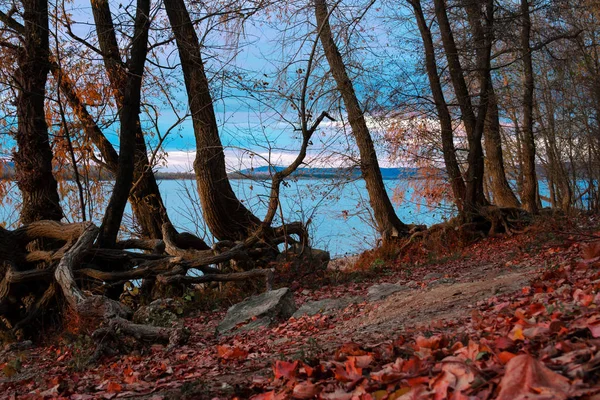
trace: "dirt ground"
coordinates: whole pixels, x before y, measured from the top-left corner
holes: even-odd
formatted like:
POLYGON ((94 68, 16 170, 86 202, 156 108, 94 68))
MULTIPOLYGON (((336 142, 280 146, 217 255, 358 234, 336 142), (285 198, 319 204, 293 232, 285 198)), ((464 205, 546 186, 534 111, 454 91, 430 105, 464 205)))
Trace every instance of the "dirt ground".
POLYGON ((361 299, 343 310, 327 315, 306 316, 282 322, 277 326, 230 337, 217 337, 214 330, 226 311, 198 313, 185 319, 185 325, 193 332, 188 344, 172 351, 156 345, 130 354, 104 359, 100 365, 85 365, 85 355, 89 350, 84 343, 79 350, 70 345, 38 346, 25 351, 4 351, 0 353, 0 365, 7 365, 19 357, 19 369, 13 374, 0 374, 0 398, 44 398, 40 394, 76 399, 109 398, 228 398, 236 395, 241 398, 249 396, 254 383, 261 382, 272 374, 272 363, 276 360, 310 359, 333 351, 344 343, 353 342, 367 346, 393 340, 405 330, 430 325, 441 319, 459 320, 468 316, 478 304, 496 296, 509 296, 528 284, 539 270, 565 263, 565 237, 534 232, 507 238, 489 238, 443 259, 429 259, 415 265, 385 268, 365 279, 347 280, 318 287, 300 284, 293 290, 298 307, 308 301, 329 298, 354 297, 361 299), (394 283, 406 288, 379 301, 367 302, 368 288, 377 283, 394 283), (218 346, 230 346, 244 350, 248 355, 242 359, 225 360, 218 355, 218 346))

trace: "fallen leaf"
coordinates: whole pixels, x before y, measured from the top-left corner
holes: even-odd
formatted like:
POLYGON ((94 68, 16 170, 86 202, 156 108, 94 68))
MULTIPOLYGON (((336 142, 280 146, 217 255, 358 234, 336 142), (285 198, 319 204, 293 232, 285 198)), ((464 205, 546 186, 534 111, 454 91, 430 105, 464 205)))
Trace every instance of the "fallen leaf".
POLYGON ((294 387, 292 394, 293 397, 297 399, 310 399, 314 397, 321 392, 321 387, 313 384, 309 382, 301 382, 294 387))
POLYGON ((497 356, 499 360, 502 364, 507 364, 512 358, 516 357, 516 354, 511 353, 507 351, 501 351, 497 356))
POLYGON ((218 357, 225 360, 238 360, 247 359, 249 352, 236 346, 223 345, 219 345, 217 348, 218 357))
POLYGON ((294 377, 298 366, 298 361, 290 362, 282 361, 278 360, 273 367, 274 374, 276 379, 282 379, 280 378, 290 379, 294 377))
POLYGON ((500 389, 497 400, 512 400, 530 398, 542 398, 541 395, 548 399, 567 399, 567 392, 570 387, 569 380, 563 376, 556 373, 549 369, 541 362, 526 354, 513 357, 506 365, 506 372, 499 385, 500 389))
POLYGON ((122 387, 119 383, 111 381, 110 381, 107 386, 106 389, 107 392, 112 393, 118 393, 122 391, 122 387))

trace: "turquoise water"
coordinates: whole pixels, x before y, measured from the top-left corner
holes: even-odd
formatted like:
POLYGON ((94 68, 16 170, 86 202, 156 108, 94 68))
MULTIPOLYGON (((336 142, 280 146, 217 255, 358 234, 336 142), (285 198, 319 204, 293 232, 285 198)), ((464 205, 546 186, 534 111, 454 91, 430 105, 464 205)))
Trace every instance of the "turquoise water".
MULTIPOLYGON (((360 180, 343 184, 329 180, 309 179, 303 179, 295 181, 288 181, 286 187, 282 186, 281 195, 281 212, 286 222, 299 221, 307 223, 314 247, 326 249, 336 256, 358 252, 374 246, 378 238, 368 206, 368 197, 364 182, 360 180)), ((177 227, 202 235, 206 233, 201 220, 201 214, 197 206, 198 202, 193 181, 161 181, 160 188, 172 220, 177 227)), ((396 187, 406 190, 402 204, 395 204, 396 211, 401 220, 407 223, 432 225, 452 216, 452 208, 442 205, 432 210, 423 205, 410 200, 412 192, 406 180, 385 180, 390 197, 396 187)), ((259 218, 264 216, 268 199, 269 187, 258 182, 247 180, 232 180, 231 185, 238 196, 259 218)), ((282 223, 279 216, 276 224, 282 223)))
MULTIPOLYGON (((378 237, 372 220, 364 181, 359 180, 342 184, 338 181, 318 179, 302 179, 295 181, 286 181, 286 186, 281 187, 281 210, 274 224, 281 224, 281 214, 286 222, 299 221, 307 223, 313 246, 331 251, 333 256, 356 253, 374 246, 378 237)), ((209 242, 214 241, 203 222, 194 180, 165 180, 159 182, 162 195, 172 221, 177 228, 197 234, 209 242)), ((385 180, 390 197, 398 187, 405 191, 403 204, 395 204, 396 211, 402 222, 431 225, 451 216, 452 208, 442 205, 433 210, 411 200, 412 191, 405 180, 385 180)), ((270 188, 264 183, 248 180, 232 180, 231 184, 238 197, 260 218, 264 216, 270 188)), ((0 220, 9 226, 17 222, 19 195, 17 190, 15 186, 8 192, 12 202, 0 206, 0 220)), ((123 224, 131 224, 131 213, 129 207, 123 224)), ((102 215, 97 215, 95 219, 98 224, 102 215)), ((99 204, 96 209, 103 210, 103 206, 99 204)), ((63 209, 68 210, 67 203, 63 209)), ((71 203, 77 205, 76 200, 71 203)))

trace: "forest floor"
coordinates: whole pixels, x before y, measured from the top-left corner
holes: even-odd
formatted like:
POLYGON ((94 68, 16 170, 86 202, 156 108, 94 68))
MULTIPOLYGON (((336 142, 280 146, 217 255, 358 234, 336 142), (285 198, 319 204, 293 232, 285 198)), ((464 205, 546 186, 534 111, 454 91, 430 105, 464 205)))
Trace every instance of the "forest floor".
POLYGON ((544 220, 525 233, 509 237, 487 238, 439 259, 430 254, 410 264, 387 264, 376 260, 367 270, 330 270, 322 277, 292 284, 297 305, 326 298, 359 298, 345 309, 329 314, 292 318, 276 326, 226 337, 216 337, 215 330, 227 310, 193 313, 183 321, 192 334, 188 344, 169 351, 163 346, 152 345, 125 355, 103 358, 99 364, 87 365, 93 345, 84 335, 72 335, 42 346, 19 350, 8 347, 0 353, 0 398, 67 398, 71 399, 122 398, 245 398, 270 399, 299 398, 359 399, 478 398, 577 398, 600 399, 600 249, 599 216, 582 216, 577 218, 544 220), (368 288, 381 283, 399 284, 406 288, 380 300, 368 301, 368 288))

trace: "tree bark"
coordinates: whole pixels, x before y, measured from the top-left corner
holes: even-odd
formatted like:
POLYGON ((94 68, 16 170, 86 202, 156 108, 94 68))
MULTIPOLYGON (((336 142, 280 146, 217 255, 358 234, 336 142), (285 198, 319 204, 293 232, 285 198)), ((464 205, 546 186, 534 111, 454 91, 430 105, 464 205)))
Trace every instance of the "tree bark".
MULTIPOLYGON (((504 165, 498 106, 491 75, 488 79, 487 94, 488 95, 486 116, 484 126, 484 138, 487 173, 491 178, 491 186, 494 202, 498 206, 516 208, 520 207, 519 201, 510 187, 506 178, 504 165)), ((465 8, 473 36, 475 40, 476 56, 479 59, 486 56, 482 53, 487 51, 486 44, 486 34, 482 22, 481 3, 478 1, 470 1, 465 4, 465 8)))
POLYGON ((427 73, 441 128, 442 149, 446 168, 451 185, 455 202, 460 213, 463 209, 463 206, 466 188, 456 156, 456 150, 454 144, 454 138, 451 115, 444 95, 438 71, 432 34, 425 18, 422 8, 420 0, 409 0, 414 12, 422 39, 425 51, 425 61, 427 73))
POLYGON ((483 26, 474 39, 478 49, 476 58, 478 82, 480 90, 480 95, 477 115, 473 105, 464 74, 464 70, 461 64, 458 51, 448 16, 444 0, 434 0, 436 14, 453 87, 461 110, 461 118, 465 128, 469 145, 468 164, 466 176, 466 190, 463 215, 477 214, 480 207, 487 205, 483 186, 484 176, 484 166, 482 138, 487 113, 488 93, 488 84, 490 77, 491 41, 491 27, 493 23, 493 0, 486 0, 487 21, 486 31, 483 26))
POLYGON ((207 77, 205 71, 197 35, 183 0, 171 0, 164 3, 165 7, 178 48, 194 130, 196 145, 196 157, 194 163, 194 168, 204 219, 213 235, 220 240, 242 240, 260 226, 260 220, 249 211, 235 196, 227 176, 223 147, 220 139, 207 77))
POLYGON ((510 186, 506 177, 500 128, 499 113, 496 95, 492 84, 490 83, 489 91, 488 108, 484 130, 484 141, 487 166, 486 171, 491 178, 491 188, 493 195, 494 204, 500 207, 518 208, 521 206, 519 201, 510 186))
MULTIPOLYGON (((133 182, 136 153, 136 133, 141 130, 139 116, 140 111, 142 79, 148 48, 147 44, 149 27, 150 0, 137 0, 134 34, 130 56, 126 66, 121 66, 115 69, 107 65, 107 70, 117 74, 126 74, 125 85, 118 94, 122 104, 119 112, 120 130, 120 147, 117 174, 112 194, 107 207, 105 216, 102 222, 98 243, 100 247, 111 247, 115 244, 126 204, 133 182)), ((106 25, 97 22, 97 29, 99 37, 106 34, 106 25)), ((109 65, 114 62, 112 53, 108 53, 104 58, 111 58, 109 65)), ((107 2, 104 9, 108 8, 107 2)))
POLYGON ((19 51, 18 60, 18 68, 14 75, 18 92, 16 103, 18 124, 16 139, 18 149, 14 154, 16 180, 22 196, 22 205, 20 217, 22 224, 44 219, 60 220, 63 214, 59 201, 57 182, 53 174, 52 153, 44 109, 47 77, 49 68, 48 0, 23 0, 24 33, 22 47, 19 51))
POLYGON ((523 95, 523 112, 522 141, 523 149, 522 153, 523 161, 523 182, 522 199, 523 207, 532 214, 538 213, 537 194, 538 188, 535 161, 536 151, 533 130, 533 116, 534 84, 533 67, 530 40, 531 32, 531 23, 529 5, 528 0, 521 0, 521 16, 522 20, 521 37, 521 48, 524 72, 523 77, 524 90, 523 95))
POLYGON ((360 153, 360 166, 363 178, 366 184, 370 202, 379 232, 383 240, 388 240, 394 237, 406 235, 409 231, 409 227, 400 220, 396 214, 385 188, 374 145, 352 83, 347 73, 343 59, 334 40, 329 21, 329 14, 325 0, 315 0, 314 2, 318 33, 330 68, 345 106, 351 128, 360 153))
MULTIPOLYGON (((140 227, 142 236, 157 239, 162 238, 162 225, 170 222, 160 191, 148 159, 148 153, 143 131, 138 117, 135 132, 135 165, 133 179, 135 183, 129 195, 129 199, 136 221, 140 227)), ((116 37, 109 3, 103 0, 93 3, 92 9, 98 30, 99 45, 102 52, 105 65, 118 107, 121 108, 123 98, 122 91, 126 84, 127 75, 122 72, 123 65, 116 37)), ((84 125, 87 134, 99 150, 109 169, 115 174, 117 173, 118 157, 116 151, 100 130, 79 99, 72 85, 66 82, 61 87, 71 105, 84 125)))

